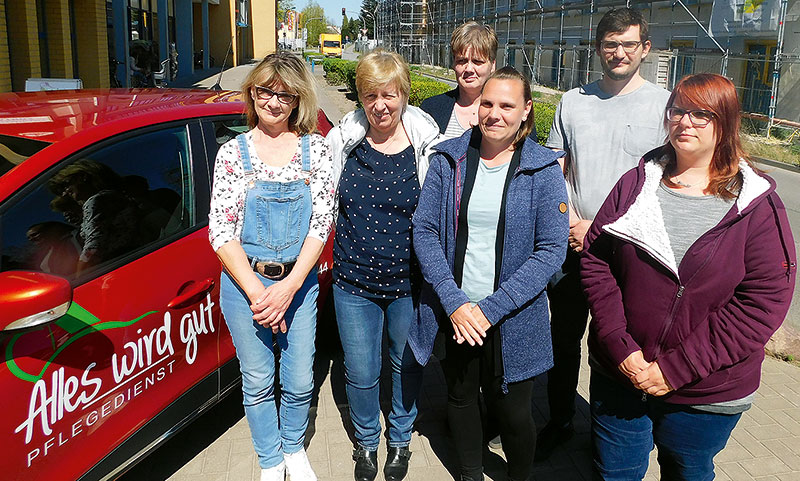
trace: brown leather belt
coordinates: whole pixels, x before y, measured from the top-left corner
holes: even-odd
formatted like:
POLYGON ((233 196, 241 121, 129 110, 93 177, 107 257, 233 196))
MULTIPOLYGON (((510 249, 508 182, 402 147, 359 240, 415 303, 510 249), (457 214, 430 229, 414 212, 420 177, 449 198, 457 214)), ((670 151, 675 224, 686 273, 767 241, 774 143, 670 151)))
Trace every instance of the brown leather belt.
POLYGON ((291 271, 296 263, 296 260, 288 263, 282 263, 267 261, 260 262, 253 258, 248 257, 248 261, 255 272, 256 272, 266 278, 273 280, 279 280, 285 278, 291 271))

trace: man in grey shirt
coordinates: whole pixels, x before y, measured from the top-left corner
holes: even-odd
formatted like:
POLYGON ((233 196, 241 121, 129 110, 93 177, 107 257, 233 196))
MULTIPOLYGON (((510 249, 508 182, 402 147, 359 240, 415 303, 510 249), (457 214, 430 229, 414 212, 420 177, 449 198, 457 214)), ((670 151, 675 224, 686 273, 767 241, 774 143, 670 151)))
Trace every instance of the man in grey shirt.
POLYGON ((639 11, 627 8, 608 11, 597 25, 595 45, 604 73, 602 80, 570 90, 561 98, 546 146, 567 152, 563 163, 570 201, 570 222, 569 251, 561 273, 555 276, 548 287, 555 366, 548 372, 548 398, 550 409, 550 420, 540 433, 537 440, 535 460, 546 460, 556 447, 573 436, 572 418, 575 412, 575 398, 580 362, 580 344, 588 318, 588 307, 580 284, 578 253, 582 251, 584 237, 596 213, 621 175, 636 165, 644 153, 665 143, 667 135, 663 119, 669 92, 645 80, 639 73, 640 64, 650 49, 647 22, 639 11))

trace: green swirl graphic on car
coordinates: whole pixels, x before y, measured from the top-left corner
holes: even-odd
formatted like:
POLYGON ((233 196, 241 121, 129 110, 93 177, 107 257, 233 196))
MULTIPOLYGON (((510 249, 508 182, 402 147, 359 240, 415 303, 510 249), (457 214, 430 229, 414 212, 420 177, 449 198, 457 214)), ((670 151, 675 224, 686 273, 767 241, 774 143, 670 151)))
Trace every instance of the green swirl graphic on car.
POLYGON ((159 312, 160 311, 150 311, 129 321, 103 321, 75 302, 72 302, 66 314, 54 322, 54 323, 72 335, 64 344, 57 348, 45 363, 40 372, 36 374, 29 373, 19 367, 14 359, 13 349, 19 339, 29 332, 24 332, 14 335, 5 348, 5 361, 10 372, 22 380, 34 383, 43 377, 52 363, 68 346, 86 335, 109 329, 113 329, 131 326, 146 317, 159 312))

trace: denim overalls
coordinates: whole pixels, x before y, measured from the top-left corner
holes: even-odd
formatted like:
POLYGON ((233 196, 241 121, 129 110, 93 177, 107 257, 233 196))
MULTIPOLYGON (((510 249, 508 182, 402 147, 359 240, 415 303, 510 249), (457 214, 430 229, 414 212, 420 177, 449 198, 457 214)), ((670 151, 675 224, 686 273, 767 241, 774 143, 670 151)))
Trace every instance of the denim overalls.
MULTIPOLYGON (((249 299, 225 271, 221 276, 220 305, 233 340, 242 375, 245 410, 260 468, 271 468, 283 462, 283 455, 300 451, 303 446, 313 385, 312 371, 316 322, 318 287, 316 270, 312 270, 296 294, 284 317, 288 328, 287 333, 274 333, 253 320, 249 299), (276 409, 274 389, 275 357, 273 350, 277 346, 281 349, 280 374, 282 389, 280 417, 276 409)), ((312 206, 310 189, 306 181, 281 182, 255 180, 245 133, 236 137, 248 185, 244 208, 244 218, 240 242, 251 263, 266 261, 285 263, 296 260, 309 230, 312 206)), ((301 137, 303 173, 310 176, 309 139, 308 135, 301 137)), ((256 274, 266 287, 279 282, 256 274)))

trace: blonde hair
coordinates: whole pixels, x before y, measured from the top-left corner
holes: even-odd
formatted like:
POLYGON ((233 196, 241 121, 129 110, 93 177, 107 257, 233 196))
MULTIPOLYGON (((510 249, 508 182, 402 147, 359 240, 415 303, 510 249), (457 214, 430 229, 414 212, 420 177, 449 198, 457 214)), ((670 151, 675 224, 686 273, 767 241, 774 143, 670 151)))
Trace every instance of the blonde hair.
POLYGON ((387 51, 379 48, 362 57, 356 67, 356 86, 359 98, 384 86, 390 84, 396 87, 404 101, 407 102, 409 97, 411 84, 409 68, 403 57, 396 53, 387 51))
POLYGON ((295 55, 287 52, 278 52, 267 56, 254 68, 250 72, 241 87, 246 104, 246 110, 249 128, 254 128, 259 122, 252 91, 255 86, 272 86, 280 82, 287 92, 296 94, 298 102, 289 117, 289 129, 298 134, 309 134, 317 131, 318 105, 314 82, 303 61, 295 55))
POLYGON ((457 54, 465 53, 471 47, 474 54, 487 59, 491 62, 495 62, 498 48, 498 40, 495 31, 489 26, 480 24, 474 21, 469 21, 457 27, 452 33, 450 43, 451 53, 454 60, 457 54))

